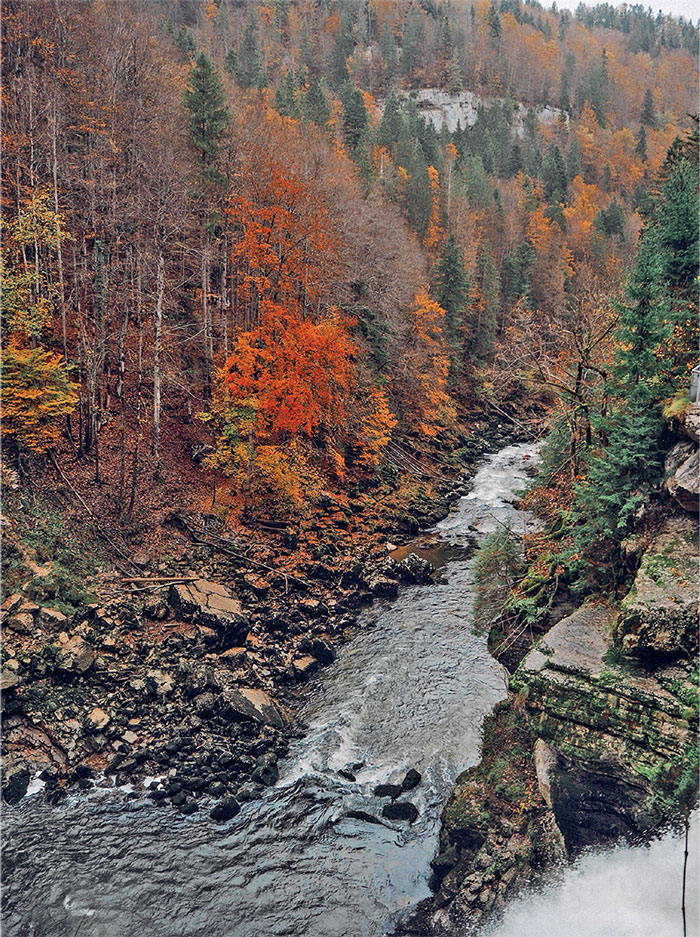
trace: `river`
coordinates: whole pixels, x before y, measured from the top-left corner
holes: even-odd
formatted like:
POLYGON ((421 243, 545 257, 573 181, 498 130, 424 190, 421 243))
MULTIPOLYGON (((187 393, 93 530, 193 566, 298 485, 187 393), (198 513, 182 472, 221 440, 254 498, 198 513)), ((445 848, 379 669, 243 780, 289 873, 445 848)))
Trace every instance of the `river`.
MULTIPOLYGON (((479 760, 482 719, 505 694, 504 674, 471 624, 472 590, 470 568, 479 540, 503 521, 526 526, 530 519, 511 505, 514 493, 523 487, 536 450, 528 444, 509 447, 483 461, 469 492, 438 527, 413 548, 444 565, 437 585, 409 587, 391 604, 378 604, 364 614, 359 633, 317 679, 303 716, 308 728, 282 765, 278 784, 226 825, 216 825, 204 811, 188 817, 144 799, 127 800, 116 792, 94 791, 50 808, 38 795, 4 811, 5 860, 4 937, 161 937, 377 937, 390 933, 397 917, 428 895, 429 861, 435 853, 441 811, 459 772, 479 760), (400 781, 409 767, 424 775, 420 785, 401 799, 413 802, 420 812, 414 824, 382 820, 383 800, 372 795, 377 783, 400 781), (337 773, 350 768, 354 781, 337 773)), ((571 935, 589 933, 557 928, 546 932, 571 935)))

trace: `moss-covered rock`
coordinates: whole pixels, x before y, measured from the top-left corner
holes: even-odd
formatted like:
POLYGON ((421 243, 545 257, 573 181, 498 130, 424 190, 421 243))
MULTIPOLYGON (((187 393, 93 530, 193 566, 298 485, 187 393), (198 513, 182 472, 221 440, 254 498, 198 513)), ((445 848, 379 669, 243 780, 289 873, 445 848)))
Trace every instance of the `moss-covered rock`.
POLYGON ((697 536, 694 523, 687 518, 674 518, 668 521, 644 555, 632 589, 622 603, 616 630, 616 639, 625 651, 647 662, 657 662, 664 659, 683 657, 687 659, 698 651, 698 569, 697 536))

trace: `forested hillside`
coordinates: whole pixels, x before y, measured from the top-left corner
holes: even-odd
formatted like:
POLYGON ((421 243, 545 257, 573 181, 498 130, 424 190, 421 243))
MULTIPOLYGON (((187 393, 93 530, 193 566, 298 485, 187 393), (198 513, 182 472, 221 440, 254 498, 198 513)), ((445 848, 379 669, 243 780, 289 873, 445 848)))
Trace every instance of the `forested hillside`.
MULTIPOLYGON (((508 0, 2 0, 2 624, 3 796, 9 818, 3 853, 3 927, 11 934, 197 936, 206 933, 330 935, 464 935, 554 866, 565 878, 579 849, 625 835, 638 840, 675 821, 688 832, 697 798, 697 530, 700 404, 690 388, 698 340, 698 26, 635 6, 579 6, 575 12, 508 0)), ((676 855, 658 911, 658 937, 677 933, 681 862, 676 855)), ((649 937, 646 908, 638 928, 629 937, 649 937)))
MULTIPOLYGON (((644 223, 655 211, 654 197, 668 148, 690 128, 698 34, 693 24, 633 7, 555 12, 530 3, 341 2, 337 3, 15 2, 4 2, 3 314, 6 353, 3 373, 5 434, 22 476, 58 460, 100 510, 121 521, 170 494, 173 473, 188 477, 192 491, 209 486, 214 472, 236 511, 253 503, 262 513, 294 510, 328 484, 341 486, 376 470, 391 437, 421 450, 425 440, 469 426, 471 415, 489 405, 525 416, 535 398, 561 412, 575 442, 591 443, 588 399, 613 356, 616 302, 644 223), (409 92, 425 86, 479 93, 477 121, 451 133, 423 119, 409 92), (191 461, 191 443, 212 444, 201 469, 191 461), (538 118, 539 105, 557 107, 553 121, 538 118)), ((675 377, 683 382, 691 338, 675 335, 675 377)))

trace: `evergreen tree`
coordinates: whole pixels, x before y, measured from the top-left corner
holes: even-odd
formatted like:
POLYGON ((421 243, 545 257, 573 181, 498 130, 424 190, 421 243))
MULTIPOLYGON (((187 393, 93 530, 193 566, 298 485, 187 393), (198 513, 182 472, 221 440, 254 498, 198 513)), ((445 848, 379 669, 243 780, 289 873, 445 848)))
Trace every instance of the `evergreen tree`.
POLYGON ((582 170, 580 156, 580 150, 577 137, 573 136, 567 155, 567 177, 571 182, 576 176, 581 175, 582 170))
POLYGON ((262 54, 258 29, 258 22, 254 7, 251 5, 242 42, 238 54, 237 83, 244 88, 259 87, 263 81, 262 54))
POLYGON ((434 269, 432 278, 433 294, 436 300, 445 311, 445 327, 450 348, 450 367, 448 381, 448 386, 454 386, 457 375, 461 369, 463 350, 463 323, 468 298, 469 284, 463 254, 452 233, 445 242, 439 259, 434 269))
POLYGON ((648 161, 646 129, 642 123, 640 129, 638 141, 635 148, 635 152, 643 163, 648 161))
POLYGON ((304 97, 303 105, 304 115, 306 119, 314 123, 320 127, 326 128, 330 119, 330 110, 326 96, 322 84, 316 76, 312 75, 309 80, 309 85, 304 97))
POLYGON ((183 94, 182 102, 188 116, 187 123, 187 133, 198 153, 202 176, 207 181, 215 181, 218 177, 215 166, 218 150, 218 142, 231 121, 231 114, 226 102, 220 77, 205 52, 200 52, 192 66, 188 78, 188 83, 183 94))
POLYGON ((300 56, 301 62, 307 70, 312 71, 314 66, 314 54, 312 45, 306 20, 303 20, 300 39, 300 56))
POLYGON ((416 5, 412 5, 407 16, 403 38, 401 64, 404 75, 409 76, 414 72, 419 63, 420 54, 425 38, 425 30, 421 11, 416 5))
POLYGON ((354 87, 350 82, 346 81, 341 91, 341 100, 343 107, 343 134, 346 143, 351 152, 355 153, 364 140, 368 124, 368 116, 365 106, 362 92, 354 87))
POLYGON ((490 241, 486 239, 479 247, 476 258, 476 279, 481 302, 479 310, 472 310, 471 325, 471 351, 479 362, 486 361, 495 345, 498 324, 500 281, 490 241))
POLYGON ((391 150, 400 139, 404 125, 404 119, 400 99, 392 92, 387 99, 384 108, 378 132, 377 141, 379 145, 391 150))
POLYGON ((556 143, 552 141, 543 161, 541 173, 545 196, 549 202, 566 202, 568 187, 567 168, 560 150, 556 143))
POLYGON ((656 119, 654 101, 651 89, 647 87, 644 97, 642 107, 640 118, 642 125, 645 125, 651 128, 654 128, 656 124, 656 119))
POLYGON ((352 9, 349 3, 344 0, 338 4, 339 23, 335 38, 334 57, 334 77, 338 87, 348 80, 347 61, 352 54, 354 47, 354 41, 352 31, 352 9))
POLYGON ((664 286, 664 260, 658 232, 652 227, 644 232, 638 251, 635 266, 626 286, 625 301, 619 306, 619 320, 616 332, 617 351, 612 371, 614 384, 610 389, 617 394, 618 403, 605 418, 598 421, 606 443, 604 449, 590 460, 585 481, 577 485, 575 510, 578 520, 575 537, 578 546, 588 555, 601 547, 601 540, 619 544, 633 527, 634 512, 650 488, 657 483, 663 470, 662 432, 664 427, 660 402, 668 391, 657 350, 669 335, 668 302, 664 286))
POLYGON ((398 57, 398 51, 396 41, 388 18, 384 24, 379 41, 380 49, 389 77, 393 75, 396 69, 398 57))
POLYGON ((275 91, 275 108, 281 115, 295 119, 301 117, 301 111, 297 95, 298 89, 295 75, 291 69, 288 69, 275 91))

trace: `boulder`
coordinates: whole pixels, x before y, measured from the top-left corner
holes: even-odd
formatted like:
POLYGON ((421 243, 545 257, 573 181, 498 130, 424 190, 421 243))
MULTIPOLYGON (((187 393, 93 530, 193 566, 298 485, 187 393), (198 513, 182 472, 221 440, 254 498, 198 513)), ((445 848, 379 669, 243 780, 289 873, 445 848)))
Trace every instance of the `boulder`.
POLYGON ((332 647, 328 641, 321 638, 307 638, 302 639, 299 645, 299 650, 305 654, 309 654, 322 664, 330 664, 335 658, 335 653, 332 647))
MULTIPOLYGON (((700 450, 696 450, 681 462, 666 483, 667 489, 676 502, 686 511, 698 513, 700 501, 700 450)), ((673 452, 680 447, 674 447, 673 452)), ((678 446, 687 446, 682 443, 678 446)))
POLYGON ((273 699, 263 690, 252 688, 226 688, 221 695, 224 701, 223 715, 230 720, 239 721, 249 720, 282 729, 288 721, 273 699))
POLYGON ((0 691, 4 693, 15 688, 20 682, 20 680, 16 673, 6 669, 0 673, 0 691))
POLYGON ((30 777, 30 773, 27 767, 23 765, 15 765, 6 770, 3 777, 2 793, 3 797, 8 804, 16 804, 25 796, 29 785, 30 777))
POLYGON ((402 793, 402 789, 401 785, 384 783, 376 786, 373 791, 374 796, 381 797, 389 797, 393 799, 397 798, 402 793))
POLYGON ((220 584, 198 578, 193 583, 171 585, 169 596, 169 603, 182 618, 204 627, 214 629, 224 647, 239 645, 245 639, 249 624, 240 603, 231 590, 220 584))
POLYGON ((688 437, 698 444, 700 441, 700 402, 696 402, 688 405, 683 415, 682 420, 683 429, 688 437))
POLYGON ((375 575, 369 578, 367 585, 374 597, 395 598, 398 594, 398 584, 395 580, 383 575, 375 575))
POLYGON ((435 571, 435 567, 425 559, 415 554, 411 553, 402 560, 398 565, 398 573, 403 581, 411 583, 426 583, 430 582, 435 571))
POLYGON ((415 769, 411 768, 407 772, 401 783, 401 789, 404 791, 408 791, 413 789, 419 785, 422 779, 422 775, 415 769))
POLYGON ((63 672, 81 674, 87 672, 93 665, 96 655, 95 650, 81 637, 76 635, 61 646, 61 659, 58 669, 63 672))
POLYGON ((319 664, 318 660, 313 655, 306 655, 294 659, 292 664, 295 674, 302 678, 306 678, 318 668, 319 664))
POLYGON ((416 820, 419 814, 415 805, 409 802, 392 802, 384 806, 382 810, 382 816, 390 820, 404 820, 412 823, 416 820))
POLYGON ((56 609, 47 607, 42 607, 39 611, 39 618, 42 624, 51 628, 60 628, 65 627, 68 620, 67 616, 56 609))
POLYGON ((215 821, 221 823, 228 821, 237 815, 240 811, 240 804, 234 797, 226 797, 219 801, 212 809, 209 816, 215 821))
POLYGON ((96 707, 88 714, 87 719, 92 729, 100 731, 106 727, 110 722, 110 716, 101 709, 96 707))
POLYGON ((695 653, 698 648, 698 615, 699 607, 697 586, 698 564, 695 527, 689 519, 679 518, 668 521, 644 555, 632 588, 622 603, 616 631, 617 640, 625 651, 635 656, 648 659, 682 657, 695 653))

